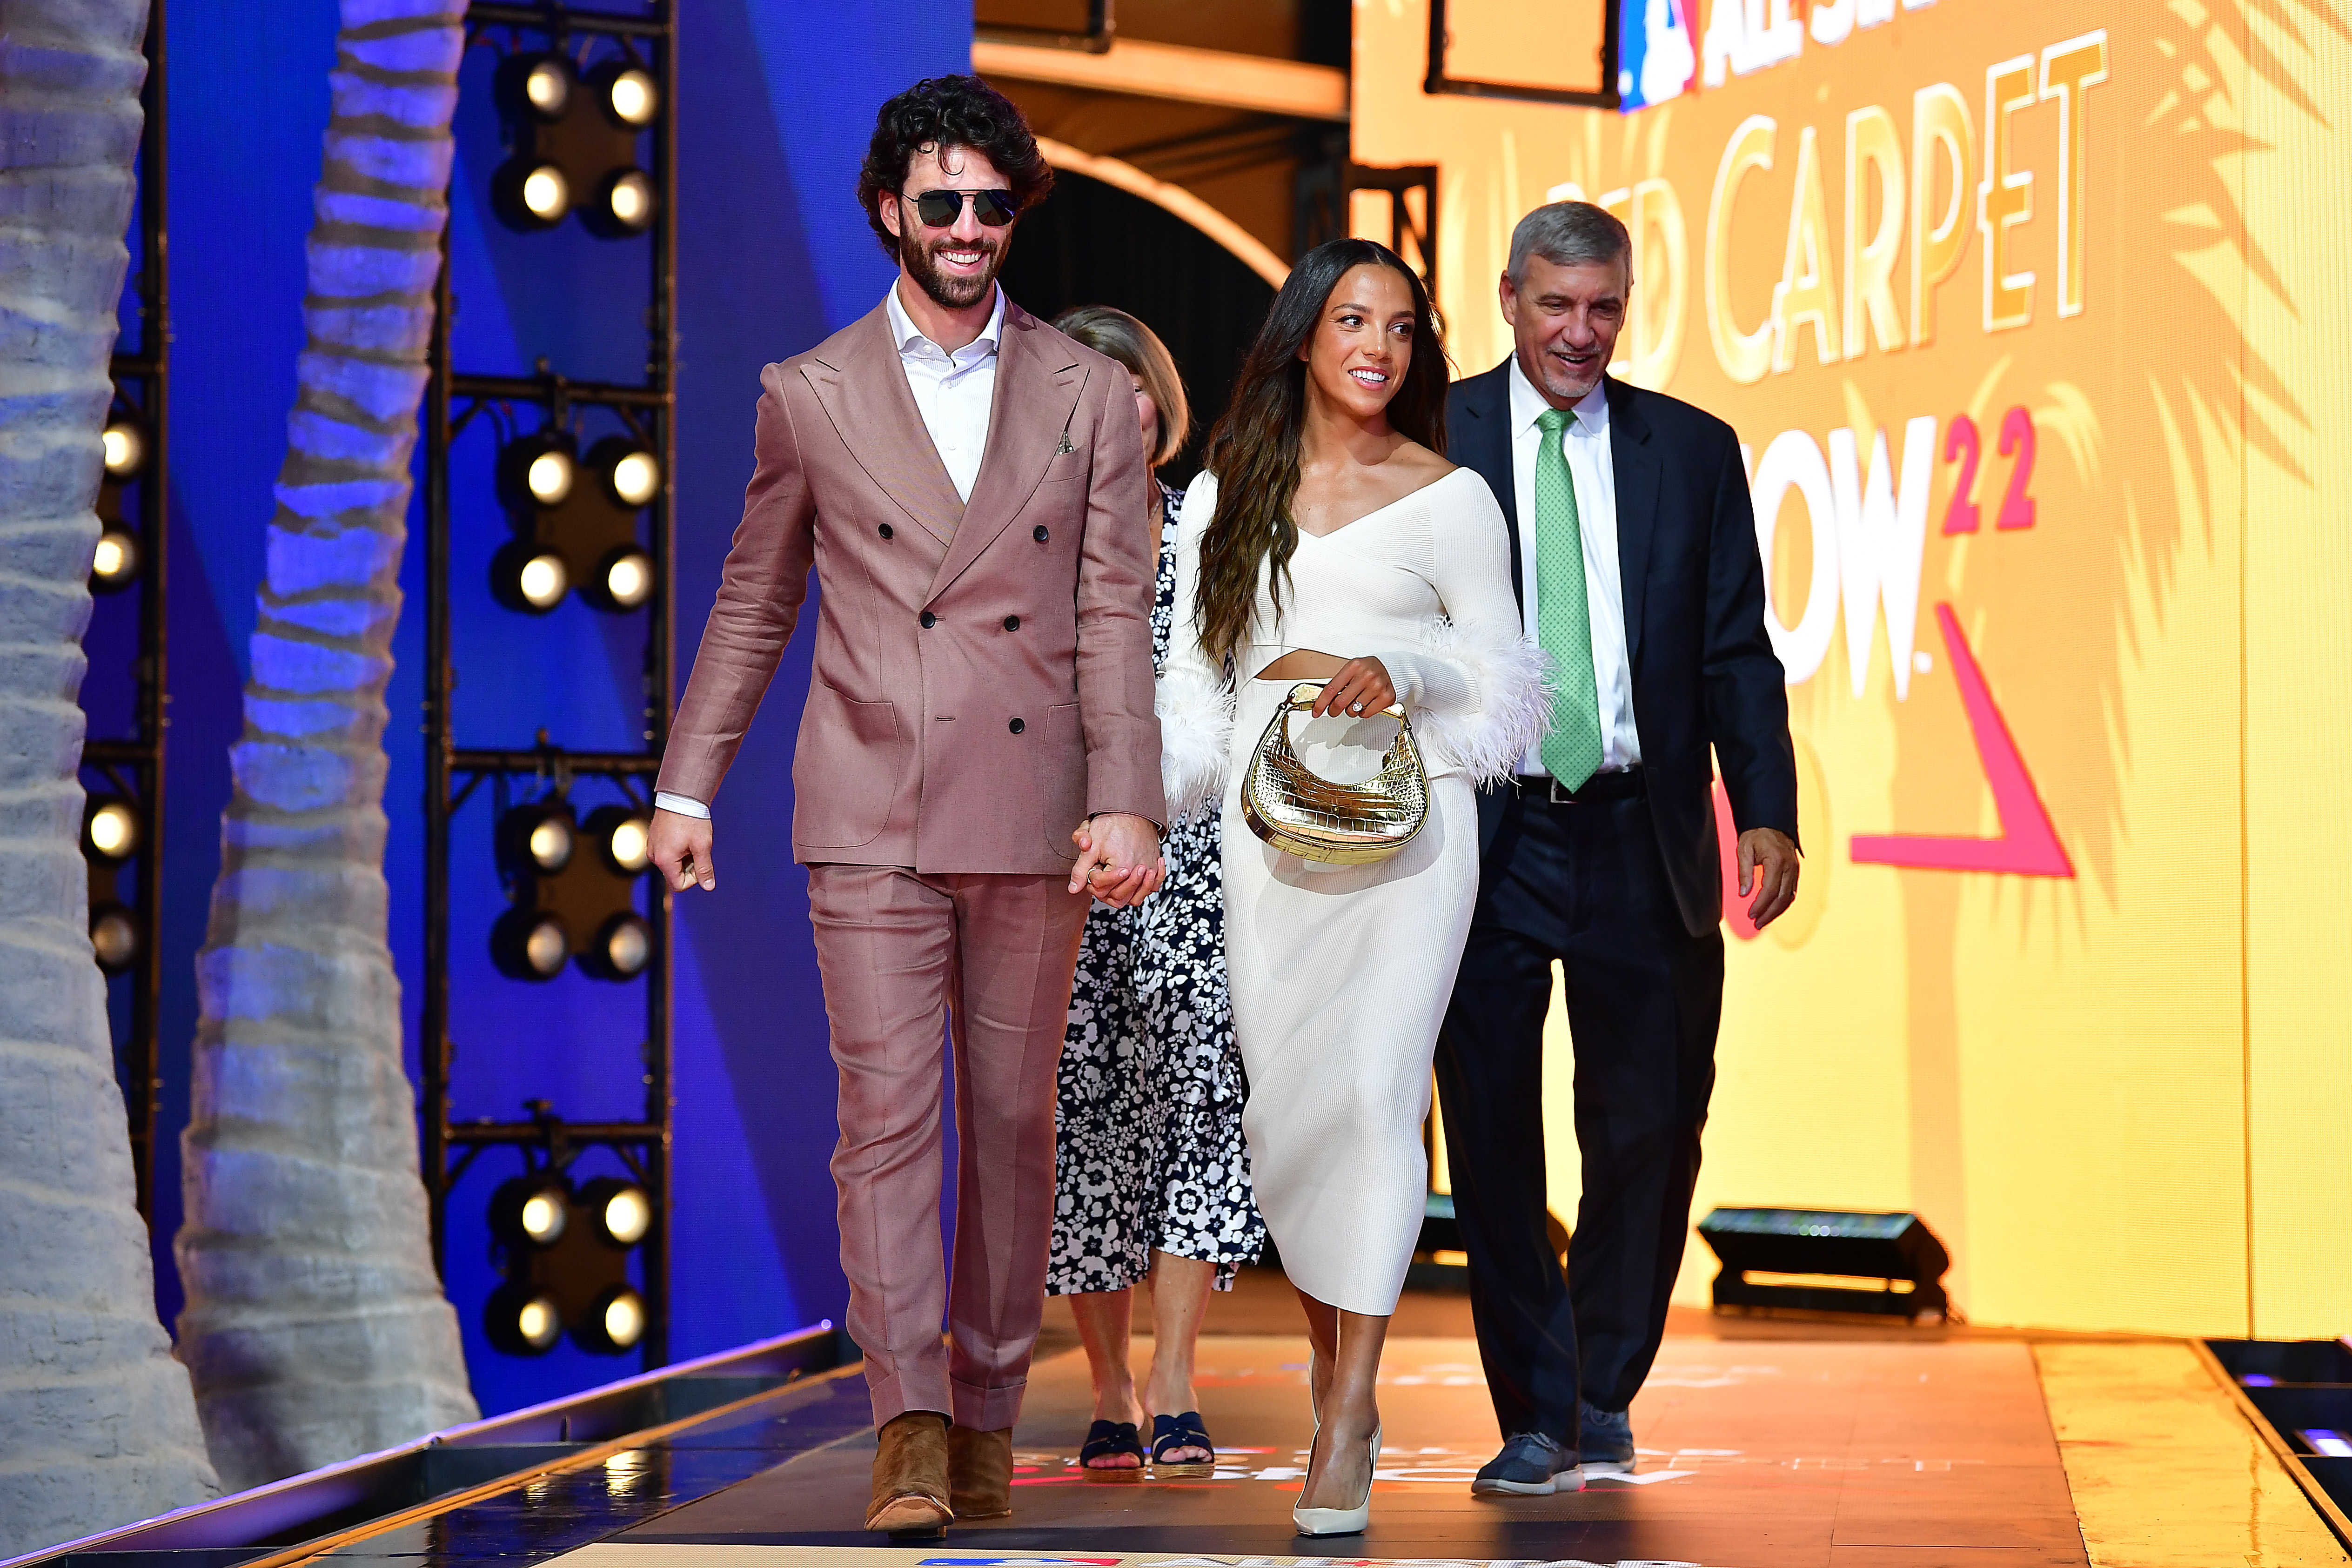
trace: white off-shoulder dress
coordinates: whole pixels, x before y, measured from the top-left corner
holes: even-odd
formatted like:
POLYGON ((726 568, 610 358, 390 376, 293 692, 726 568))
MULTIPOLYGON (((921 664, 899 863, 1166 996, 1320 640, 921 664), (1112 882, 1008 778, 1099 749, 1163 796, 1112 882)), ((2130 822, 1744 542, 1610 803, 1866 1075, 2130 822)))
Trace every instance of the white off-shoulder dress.
MULTIPOLYGON (((1459 469, 1323 537, 1300 533, 1279 618, 1262 578, 1253 626, 1228 682, 1200 647, 1196 612, 1200 543, 1218 502, 1216 480, 1203 473, 1190 489, 1181 519, 1172 637, 1159 696, 1171 813, 1221 795, 1224 921, 1234 1033, 1249 1084, 1243 1121, 1261 1208, 1291 1281, 1317 1300, 1358 1313, 1386 1316, 1395 1310, 1424 1212, 1427 1173, 1422 1131, 1430 1106, 1433 1051, 1465 945, 1479 879, 1475 785, 1510 773, 1547 721, 1546 660, 1525 638, 1510 578, 1507 529, 1486 482, 1471 469, 1459 469), (1278 853, 1251 833, 1238 801, 1249 753, 1293 682, 1255 679, 1282 655, 1303 649, 1382 660, 1413 726, 1432 783, 1426 826, 1401 853, 1372 866, 1341 867, 1278 853)), ((1369 778, 1396 731, 1393 719, 1292 718, 1294 745, 1310 769, 1341 781, 1369 778)))

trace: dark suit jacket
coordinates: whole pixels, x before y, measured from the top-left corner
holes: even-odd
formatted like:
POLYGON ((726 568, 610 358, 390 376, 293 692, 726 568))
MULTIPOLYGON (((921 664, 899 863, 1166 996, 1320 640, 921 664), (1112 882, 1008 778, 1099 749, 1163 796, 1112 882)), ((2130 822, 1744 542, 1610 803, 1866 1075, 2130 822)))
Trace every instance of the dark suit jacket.
MULTIPOLYGON (((1797 838, 1797 798, 1783 671, 1764 630, 1764 581, 1748 485, 1735 432, 1727 424, 1680 400, 1612 379, 1606 382, 1633 711, 1659 846, 1684 922, 1694 936, 1714 928, 1721 918, 1722 872, 1711 795, 1711 746, 1738 828, 1770 827, 1797 838)), ((1515 590, 1524 594, 1509 426, 1509 361, 1451 386, 1447 405, 1448 458, 1486 478, 1509 526, 1515 590)), ((1502 811, 1502 795, 1489 792, 1480 798, 1482 847, 1491 847, 1502 811)))

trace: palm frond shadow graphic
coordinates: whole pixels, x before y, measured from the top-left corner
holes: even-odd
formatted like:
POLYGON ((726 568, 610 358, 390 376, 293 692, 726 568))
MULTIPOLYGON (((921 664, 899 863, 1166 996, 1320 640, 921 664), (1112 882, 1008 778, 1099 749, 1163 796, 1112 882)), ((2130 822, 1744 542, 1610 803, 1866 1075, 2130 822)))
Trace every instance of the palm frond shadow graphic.
MULTIPOLYGON (((2028 579, 1985 540, 1966 541, 1944 578, 2031 762, 2028 737, 2104 737, 2104 744, 2074 743, 2067 770, 2033 775, 2085 887, 2001 877, 1997 897, 2022 918, 2021 938, 2043 911, 2082 933, 2090 889, 2112 900, 2126 832, 2125 785, 2135 762, 2127 690, 2179 619, 2183 564, 2228 548, 2236 534, 2242 453, 2257 453, 2300 483, 2310 483, 2288 434, 2312 427, 2303 402, 2244 329, 2251 292, 2260 289, 2292 317, 2296 305, 2233 176, 2273 149, 2245 125, 2248 100, 2267 90, 2291 113, 2328 123, 2297 65, 2264 36, 2270 33, 2309 59, 2326 38, 2352 42, 2352 26, 2332 0, 2231 0, 2208 11, 2189 3, 2165 10, 2158 30, 2117 39, 2096 132, 2118 140, 2113 185, 2098 205, 2107 216, 2085 248, 2107 251, 2106 279, 2130 278, 2128 296, 2106 307, 2147 313, 2117 336, 2111 364, 2078 364, 2029 385, 1997 366, 1969 408, 1990 444, 2005 407, 2026 403, 2044 437, 2043 465, 2068 463, 2083 497, 2118 496, 2121 508, 2097 548, 2067 551, 2064 573, 2028 579), (2005 668, 1995 649, 2052 648, 2052 626, 2066 626, 2062 668, 2005 668)), ((1980 807, 1982 783, 1900 742, 1895 799, 1905 820, 1967 823, 1980 807)), ((2211 759, 2221 769, 2236 745, 2217 716, 2211 759)), ((2041 528, 2090 528, 2094 520, 2053 515, 2041 528)))

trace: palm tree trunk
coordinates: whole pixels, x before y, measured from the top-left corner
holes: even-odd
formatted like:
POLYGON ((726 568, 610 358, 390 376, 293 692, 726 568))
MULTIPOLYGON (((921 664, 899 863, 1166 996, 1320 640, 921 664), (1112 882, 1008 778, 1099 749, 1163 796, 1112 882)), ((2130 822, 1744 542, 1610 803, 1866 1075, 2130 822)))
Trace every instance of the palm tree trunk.
POLYGON ((140 128, 146 0, 37 0, 0 8, 0 1557, 195 1501, 218 1489, 201 1441, 187 1380, 155 1315, 148 1235, 136 1211, 124 1105, 114 1077, 103 984, 88 942, 87 871, 78 846, 84 800, 78 772, 86 723, 79 707, 101 448, 140 128))
POLYGON ((432 1268, 412 1089, 403 1068, 399 991, 387 942, 383 725, 406 510, 453 148, 450 128, 463 37, 461 0, 341 0, 332 110, 308 255, 307 330, 258 611, 207 941, 197 960, 201 1006, 191 1123, 184 1138, 184 1215, 175 1248, 188 1302, 179 1327, 207 1438, 225 1481, 244 1487, 372 1450, 474 1416, 455 1318, 432 1268))

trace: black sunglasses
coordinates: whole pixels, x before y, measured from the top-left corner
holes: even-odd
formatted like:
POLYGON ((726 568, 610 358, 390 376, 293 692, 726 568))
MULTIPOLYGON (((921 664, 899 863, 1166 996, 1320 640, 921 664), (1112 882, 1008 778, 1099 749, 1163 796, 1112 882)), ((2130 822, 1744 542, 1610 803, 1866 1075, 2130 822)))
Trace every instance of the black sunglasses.
MULTIPOLYGON (((910 198, 924 225, 933 228, 950 227, 960 219, 967 197, 980 223, 990 227, 1002 227, 1011 223, 1017 215, 1011 190, 961 191, 941 189, 927 191, 910 198)), ((910 199, 902 191, 902 202, 910 199)))

